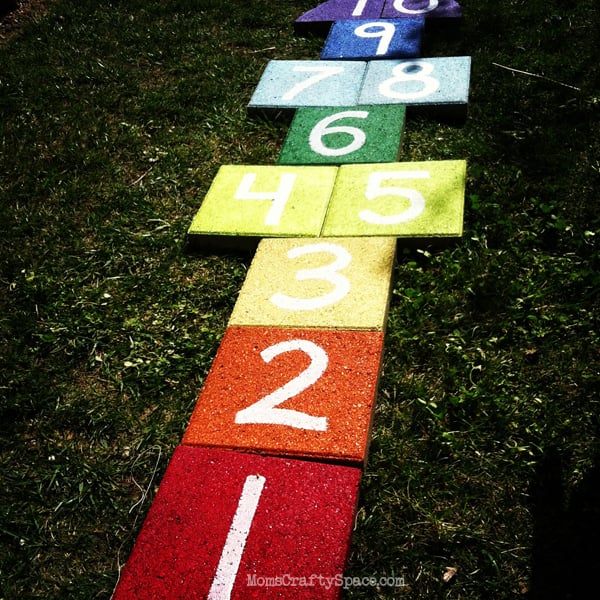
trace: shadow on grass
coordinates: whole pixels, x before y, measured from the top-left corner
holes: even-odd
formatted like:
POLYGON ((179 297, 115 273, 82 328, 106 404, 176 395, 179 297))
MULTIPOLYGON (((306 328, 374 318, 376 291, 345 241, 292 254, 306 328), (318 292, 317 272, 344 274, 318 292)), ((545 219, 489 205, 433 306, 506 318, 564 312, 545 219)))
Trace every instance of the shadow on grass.
POLYGON ((600 456, 595 457, 594 466, 569 495, 565 489, 565 465, 563 457, 557 449, 552 449, 545 454, 538 464, 536 480, 532 487, 534 530, 530 598, 536 600, 572 600, 591 597, 590 591, 598 588, 597 579, 600 566, 600 456))

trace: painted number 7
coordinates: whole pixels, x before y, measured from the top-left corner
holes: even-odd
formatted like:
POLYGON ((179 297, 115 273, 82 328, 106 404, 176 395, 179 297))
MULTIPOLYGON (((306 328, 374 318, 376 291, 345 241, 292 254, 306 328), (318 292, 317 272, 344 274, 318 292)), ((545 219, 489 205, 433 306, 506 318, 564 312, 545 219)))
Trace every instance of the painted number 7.
POLYGON ((304 90, 327 78, 340 74, 344 71, 344 67, 323 65, 297 65, 293 67, 293 72, 302 72, 307 73, 314 72, 316 74, 304 80, 299 82, 283 95, 282 99, 287 101, 291 100, 304 90))
POLYGON ((276 357, 284 353, 299 351, 303 352, 309 356, 311 362, 305 370, 287 383, 250 406, 236 413, 235 424, 263 424, 284 425, 305 430, 326 431, 328 426, 327 417, 317 417, 295 410, 276 407, 287 400, 296 396, 314 384, 322 376, 328 365, 328 355, 321 347, 308 340, 295 339, 278 343, 265 349, 260 353, 261 357, 265 362, 269 363, 276 357))

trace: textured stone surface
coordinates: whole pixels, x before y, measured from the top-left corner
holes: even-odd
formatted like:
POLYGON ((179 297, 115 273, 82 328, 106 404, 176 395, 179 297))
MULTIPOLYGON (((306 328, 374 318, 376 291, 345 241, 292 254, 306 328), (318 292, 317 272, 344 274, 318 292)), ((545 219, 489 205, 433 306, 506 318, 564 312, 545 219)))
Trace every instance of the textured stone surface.
POLYGON ((392 272, 395 254, 395 239, 370 237, 366 238, 345 238, 305 240, 293 239, 265 239, 260 242, 230 319, 229 325, 242 325, 286 327, 383 330, 386 322, 392 272))
POLYGON ((355 514, 360 473, 357 468, 306 461, 265 457, 228 451, 180 446, 176 449, 129 559, 123 571, 113 600, 144 600, 157 599, 182 600, 234 600, 286 598, 308 600, 338 598, 355 514))
POLYGON ((359 464, 365 462, 383 348, 383 332, 249 327, 229 327, 226 332, 193 413, 183 439, 183 444, 236 449, 274 455, 331 459, 359 464))
POLYGON ((416 57, 420 55, 422 38, 425 20, 421 17, 387 20, 362 20, 336 21, 331 28, 320 57, 324 60, 349 59, 375 59, 416 57))
POLYGON ((305 108, 297 110, 288 132, 278 160, 278 164, 327 164, 392 162, 397 160, 401 143, 405 120, 405 107, 400 104, 399 105, 361 106, 330 108, 305 108))
POLYGON ((417 238, 458 237, 462 236, 465 189, 466 161, 430 161, 365 165, 345 165, 340 167, 323 230, 323 236, 361 235, 366 236, 381 236, 388 235, 401 238, 417 238))

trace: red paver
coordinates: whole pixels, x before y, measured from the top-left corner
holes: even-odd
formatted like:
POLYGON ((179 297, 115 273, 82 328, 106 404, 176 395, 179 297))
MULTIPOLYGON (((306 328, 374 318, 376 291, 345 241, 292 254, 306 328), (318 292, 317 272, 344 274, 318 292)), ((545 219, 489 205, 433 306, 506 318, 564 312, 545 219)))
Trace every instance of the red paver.
POLYGON ((180 446, 176 449, 131 555, 124 569, 113 600, 196 600, 235 600, 285 598, 313 600, 338 598, 355 514, 360 473, 357 468, 306 461, 259 456, 228 451, 180 446))
POLYGON ((362 463, 366 457, 383 347, 383 332, 255 327, 228 327, 183 439, 184 444, 238 449, 277 455, 315 457, 362 463), (270 401, 271 407, 263 407, 270 401))

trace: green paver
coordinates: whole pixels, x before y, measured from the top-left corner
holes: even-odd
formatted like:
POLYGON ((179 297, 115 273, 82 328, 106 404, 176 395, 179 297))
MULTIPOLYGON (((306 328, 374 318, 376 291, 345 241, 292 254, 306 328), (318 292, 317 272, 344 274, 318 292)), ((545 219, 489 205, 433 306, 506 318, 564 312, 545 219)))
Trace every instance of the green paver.
POLYGON ((224 165, 220 168, 209 190, 188 231, 190 239, 216 242, 215 236, 230 236, 233 245, 240 241, 235 238, 254 237, 314 237, 319 235, 337 172, 337 167, 224 165))
POLYGON ((458 237, 462 236, 466 169, 466 160, 442 161, 355 165, 340 166, 322 233, 323 236, 384 236, 426 238, 447 237, 458 237))
POLYGON ((330 164, 392 162, 397 160, 401 143, 405 120, 405 107, 401 105, 387 105, 383 106, 359 106, 298 109, 291 124, 277 164, 330 164))
POLYGON ((264 239, 260 243, 229 321, 229 325, 265 326, 363 330, 383 330, 385 326, 396 243, 394 238, 349 238, 327 239, 320 238, 311 240, 287 239, 264 239))

